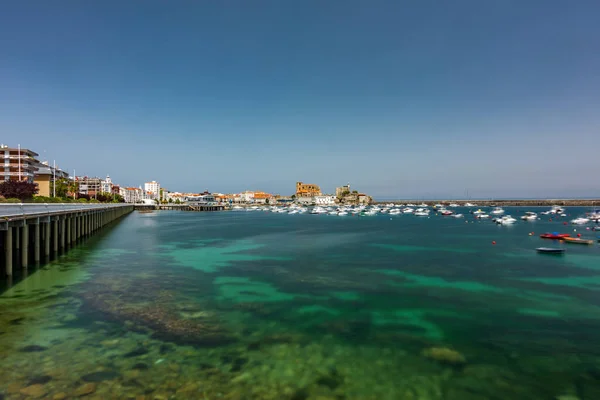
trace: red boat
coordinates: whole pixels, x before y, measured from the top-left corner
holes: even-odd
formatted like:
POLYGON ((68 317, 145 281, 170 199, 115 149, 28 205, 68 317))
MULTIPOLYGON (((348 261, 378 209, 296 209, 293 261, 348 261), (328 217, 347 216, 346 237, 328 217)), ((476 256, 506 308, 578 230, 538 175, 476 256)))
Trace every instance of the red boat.
POLYGON ((570 234, 549 233, 544 233, 546 234, 541 234, 540 237, 546 239, 561 239, 566 237, 570 237, 570 234))

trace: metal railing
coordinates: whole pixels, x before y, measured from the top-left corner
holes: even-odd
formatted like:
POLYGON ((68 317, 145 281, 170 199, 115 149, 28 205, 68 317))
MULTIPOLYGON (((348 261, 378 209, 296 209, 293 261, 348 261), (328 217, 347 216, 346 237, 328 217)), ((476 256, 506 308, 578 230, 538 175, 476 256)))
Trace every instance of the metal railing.
POLYGON ((16 217, 58 214, 63 213, 92 210, 118 208, 132 205, 123 203, 114 204, 110 203, 91 204, 79 203, 0 203, 0 217, 16 217))

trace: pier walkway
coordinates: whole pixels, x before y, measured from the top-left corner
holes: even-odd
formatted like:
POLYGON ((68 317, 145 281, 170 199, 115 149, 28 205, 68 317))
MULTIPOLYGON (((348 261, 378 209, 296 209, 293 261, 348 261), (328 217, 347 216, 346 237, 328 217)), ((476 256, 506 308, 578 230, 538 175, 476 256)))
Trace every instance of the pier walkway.
POLYGON ((93 234, 107 224, 133 211, 134 207, 130 204, 86 204, 70 203, 60 204, 18 203, 16 204, 0 204, 0 254, 4 255, 0 261, 7 276, 11 276, 13 272, 13 266, 15 262, 23 268, 28 268, 31 259, 34 264, 39 264, 41 260, 47 261, 68 249, 78 242, 93 234))

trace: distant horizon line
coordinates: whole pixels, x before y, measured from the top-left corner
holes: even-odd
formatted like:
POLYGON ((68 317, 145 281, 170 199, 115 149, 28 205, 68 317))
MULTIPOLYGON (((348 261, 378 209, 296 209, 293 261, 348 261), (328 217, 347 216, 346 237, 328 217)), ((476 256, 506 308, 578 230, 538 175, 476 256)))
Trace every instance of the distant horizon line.
POLYGON ((512 200, 518 201, 519 200, 542 200, 546 201, 553 200, 559 201, 572 200, 598 200, 600 203, 600 197, 593 196, 583 197, 510 197, 476 198, 462 199, 464 198, 431 198, 427 199, 421 198, 391 198, 393 197, 378 198, 374 196, 371 196, 374 201, 407 201, 416 202, 439 201, 464 201, 468 202, 477 201, 490 201, 501 200, 505 201, 512 200))

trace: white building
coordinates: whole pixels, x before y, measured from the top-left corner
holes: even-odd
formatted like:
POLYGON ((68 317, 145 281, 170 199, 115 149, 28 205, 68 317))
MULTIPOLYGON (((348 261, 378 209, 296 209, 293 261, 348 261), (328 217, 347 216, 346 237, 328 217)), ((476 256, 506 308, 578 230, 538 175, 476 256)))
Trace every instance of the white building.
POLYGON ((144 185, 144 190, 146 193, 148 198, 158 199, 160 196, 160 183, 159 183, 155 181, 150 181, 152 182, 146 182, 144 185))
POLYGON ((121 187, 120 189, 120 193, 119 193, 123 198, 126 203, 139 203, 143 201, 143 191, 141 188, 137 188, 129 187, 125 188, 121 187))
POLYGON ((322 206, 326 206, 335 205, 336 196, 332 195, 322 195, 320 196, 314 196, 314 203, 317 205, 322 206))
POLYGON ((186 197, 186 203, 192 205, 211 205, 216 203, 216 200, 214 195, 210 194, 205 194, 207 195, 193 196, 186 197))
POLYGON ((315 197, 309 196, 298 196, 300 197, 296 197, 295 201, 300 204, 309 205, 315 203, 315 197))
POLYGON ((254 201, 254 192, 252 191, 246 191, 241 193, 240 192, 240 196, 241 202, 246 203, 253 203, 254 201))
POLYGON ((103 193, 112 193, 112 189, 113 185, 111 178, 107 175, 106 179, 101 181, 101 187, 100 192, 103 193))

